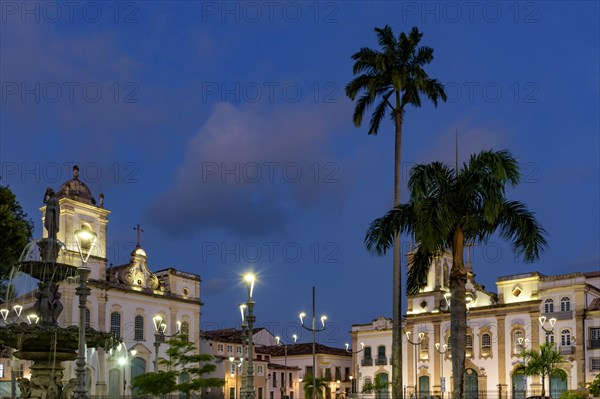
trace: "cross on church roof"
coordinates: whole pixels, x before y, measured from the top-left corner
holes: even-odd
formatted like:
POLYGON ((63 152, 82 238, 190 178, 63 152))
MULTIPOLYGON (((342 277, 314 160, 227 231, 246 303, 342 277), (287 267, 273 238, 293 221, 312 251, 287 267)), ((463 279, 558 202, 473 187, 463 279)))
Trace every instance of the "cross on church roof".
POLYGON ((141 227, 140 224, 136 224, 136 227, 133 228, 134 231, 136 231, 136 243, 137 241, 136 247, 141 247, 141 233, 145 232, 144 231, 141 227))

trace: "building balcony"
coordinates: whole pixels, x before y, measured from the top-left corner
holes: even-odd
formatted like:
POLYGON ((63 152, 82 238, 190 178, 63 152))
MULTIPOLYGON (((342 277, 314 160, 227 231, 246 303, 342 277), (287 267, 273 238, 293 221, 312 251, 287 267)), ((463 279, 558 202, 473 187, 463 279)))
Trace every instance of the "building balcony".
POLYGON ((384 357, 380 358, 376 358, 375 360, 375 364, 378 365, 387 365, 387 359, 384 357))
POLYGON ((361 360, 361 366, 373 366, 373 359, 371 358, 365 358, 361 360))
POLYGON ((559 349, 559 353, 562 355, 573 355, 575 352, 575 346, 573 345, 569 345, 567 346, 560 346, 559 349))
POLYGON ((588 349, 600 349, 600 339, 591 339, 589 340, 588 341, 588 349))
POLYGON ((573 311, 558 311, 560 312, 544 313, 544 316, 548 319, 554 318, 557 320, 569 320, 573 318, 573 311))

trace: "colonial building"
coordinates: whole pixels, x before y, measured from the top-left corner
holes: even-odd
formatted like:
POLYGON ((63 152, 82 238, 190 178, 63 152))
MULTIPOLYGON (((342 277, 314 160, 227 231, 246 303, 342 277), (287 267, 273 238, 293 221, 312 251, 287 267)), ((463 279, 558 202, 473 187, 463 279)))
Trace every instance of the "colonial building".
MULTIPOLYGON (((297 343, 285 345, 276 345, 276 338, 264 328, 256 328, 253 333, 254 355, 253 359, 255 395, 257 399, 300 399, 304 397, 304 386, 308 377, 313 375, 312 358, 312 343, 297 343)), ((226 384, 222 391, 226 399, 240 399, 242 365, 239 360, 247 356, 248 351, 243 347, 241 330, 232 328, 202 332, 202 353, 211 353, 217 360, 217 370, 212 377, 225 378, 226 384)), ((349 392, 352 375, 351 353, 343 349, 316 344, 316 376, 329 380, 324 393, 326 399, 332 399, 341 393, 349 392)))
MULTIPOLYGON (((165 335, 159 337, 158 358, 166 358, 164 339, 179 332, 184 333, 199 346, 200 306, 200 276, 170 268, 153 272, 149 264, 149 257, 139 243, 131 253, 129 263, 113 266, 107 264, 108 210, 104 206, 104 196, 97 202, 86 184, 77 178, 77 169, 74 169, 74 177, 64 183, 56 194, 59 206, 59 230, 56 237, 65 245, 59 255, 58 262, 78 266, 83 263, 74 235, 77 230, 87 229, 96 235, 87 264, 91 270, 88 286, 92 289, 87 301, 86 323, 97 330, 111 332, 124 342, 116 349, 106 354, 104 350, 87 349, 87 383, 90 394, 115 396, 131 394, 131 380, 137 375, 154 369, 156 339, 153 318, 159 315, 166 325, 165 335)), ((70 278, 60 284, 61 300, 64 308, 58 320, 60 326, 78 325, 79 316, 78 299, 75 294, 76 278, 70 278)), ((1 358, 0 367, 0 380, 9 380, 17 373, 12 373, 11 366, 24 371, 18 372, 27 378, 29 372, 27 363, 1 358)), ((34 300, 32 292, 19 298, 23 306, 21 321, 31 312, 30 307, 34 300)), ((75 377, 74 362, 65 363, 64 381, 75 377)), ((43 221, 46 215, 46 206, 40 208, 43 221)), ((44 228, 44 238, 49 235, 44 228)))
MULTIPOLYGON (((577 389, 580 383, 591 382, 600 371, 600 272, 586 273, 572 273, 550 277, 536 272, 501 277, 497 280, 495 293, 476 283, 471 263, 466 262, 469 273, 467 285, 468 320, 465 389, 469 398, 483 398, 489 394, 520 397, 540 394, 543 381, 538 377, 525 378, 513 375, 513 370, 524 361, 520 354, 526 348, 539 348, 540 343, 551 342, 566 360, 562 366, 569 377, 565 380, 552 378, 551 395, 556 399, 564 389, 577 389), (545 332, 539 321, 540 316, 546 316, 545 332), (557 320, 552 329, 549 322, 552 317, 557 320)), ((410 332, 410 342, 404 335, 403 356, 403 379, 408 395, 416 391, 417 397, 441 396, 442 384, 448 393, 453 387, 452 375, 450 337, 450 313, 449 274, 452 261, 451 256, 447 254, 435 260, 430 270, 426 286, 416 295, 408 299, 408 309, 403 321, 403 332, 410 332)), ((383 317, 366 324, 352 325, 353 345, 356 349, 364 342, 364 350, 354 356, 354 366, 357 370, 358 391, 377 376, 384 380, 391 379, 391 321, 383 317)))

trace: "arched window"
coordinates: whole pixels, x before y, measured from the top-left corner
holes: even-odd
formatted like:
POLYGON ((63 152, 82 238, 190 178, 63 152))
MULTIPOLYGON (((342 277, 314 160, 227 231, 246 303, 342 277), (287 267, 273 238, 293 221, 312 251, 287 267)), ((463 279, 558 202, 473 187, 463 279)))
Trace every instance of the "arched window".
MULTIPOLYGON (((187 337, 189 337, 189 322, 185 321, 183 321, 181 325, 181 334, 187 337)), ((228 346, 228 352, 230 347, 231 346, 228 346)))
POLYGON ((140 315, 136 315, 134 319, 134 340, 139 341, 145 340, 144 339, 144 317, 140 315))
POLYGON ((122 338, 121 337, 121 317, 120 313, 116 312, 112 312, 110 320, 111 320, 110 330, 113 335, 118 339, 122 338))
POLYGON ((544 312, 547 313, 554 313, 554 303, 553 299, 546 299, 544 302, 544 312))
POLYGON ((566 329, 565 329, 561 331, 561 346, 571 346, 571 337, 570 330, 566 329))
POLYGON ((364 358, 366 361, 370 361, 372 358, 372 356, 371 347, 365 347, 364 350, 364 358))
POLYGON ((473 335, 471 334, 467 334, 466 337, 466 357, 470 358, 471 356, 472 358, 473 350, 473 335))
POLYGON ((428 337, 426 333, 424 337, 421 341, 419 353, 419 359, 422 360, 428 360, 429 356, 429 350, 428 337))
POLYGON ((561 312, 567 312, 571 310, 570 303, 570 298, 566 297, 563 297, 561 300, 561 312))
POLYGON ((513 354, 520 354, 523 350, 524 348, 522 341, 524 342, 524 332, 521 330, 515 330, 513 334, 513 354))
POLYGON ((90 327, 91 319, 91 313, 89 309, 89 308, 86 307, 85 312, 85 324, 86 328, 88 328, 90 327))
POLYGON ((382 361, 381 360, 385 361, 386 359, 386 347, 384 346, 378 346, 378 353, 377 357, 378 361, 382 361))
POLYGON ((481 338, 481 344, 482 350, 486 351, 490 352, 489 351, 491 348, 491 335, 488 333, 484 333, 481 338))

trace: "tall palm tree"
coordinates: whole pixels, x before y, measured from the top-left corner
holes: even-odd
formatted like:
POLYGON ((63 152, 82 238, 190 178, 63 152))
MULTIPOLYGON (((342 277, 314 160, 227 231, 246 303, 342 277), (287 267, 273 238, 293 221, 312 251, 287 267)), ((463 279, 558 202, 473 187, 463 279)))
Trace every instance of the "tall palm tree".
MULTIPOLYGON (((436 107, 439 99, 447 100, 443 85, 435 79, 430 78, 422 68, 433 60, 433 49, 426 46, 418 46, 423 34, 414 26, 408 35, 403 32, 396 38, 390 26, 386 25, 383 29, 375 28, 380 50, 363 47, 351 57, 354 61, 353 72, 356 77, 345 87, 347 96, 353 101, 358 97, 353 116, 354 125, 360 128, 366 110, 378 102, 371 116, 368 135, 377 135, 381 121, 388 110, 395 126, 394 175, 394 206, 400 205, 401 197, 401 165, 402 129, 406 105, 421 106, 421 95, 427 96, 436 107)), ((392 394, 394 398, 402 398, 402 345, 401 322, 402 297, 401 268, 401 251, 399 237, 395 237, 393 257, 393 301, 392 384, 392 394)))
POLYGON ((514 251, 523 256, 526 261, 536 260, 546 245, 544 230, 523 203, 506 199, 505 192, 507 185, 516 186, 521 178, 517 161, 506 151, 483 151, 470 157, 469 162, 454 170, 449 166, 440 162, 417 165, 411 171, 408 186, 410 193, 409 202, 396 207, 370 225, 365 238, 367 248, 377 254, 385 254, 399 233, 409 233, 419 244, 412 259, 407 278, 407 292, 413 295, 426 285, 427 274, 434 258, 441 251, 450 250, 454 256, 449 281, 451 297, 451 338, 454 399, 463 398, 463 376, 465 368, 466 342, 466 312, 465 289, 467 274, 463 261, 464 243, 471 241, 486 242, 496 230, 501 237, 512 242, 514 251))
POLYGON ((565 380, 568 377, 566 371, 560 366, 566 361, 560 353, 553 349, 552 345, 546 344, 542 344, 539 351, 535 349, 531 349, 521 352, 521 356, 524 357, 525 363, 517 366, 512 374, 529 376, 536 375, 542 377, 542 389, 541 396, 546 397, 544 380, 548 376, 548 388, 550 391, 550 377, 557 377, 565 380))
MULTIPOLYGON (((322 399, 324 398, 324 392, 328 386, 330 379, 326 378, 316 378, 315 383, 317 391, 317 398, 322 399)), ((314 398, 313 393, 313 380, 312 376, 305 376, 304 382, 306 381, 304 385, 304 395, 305 399, 310 399, 314 398)))

